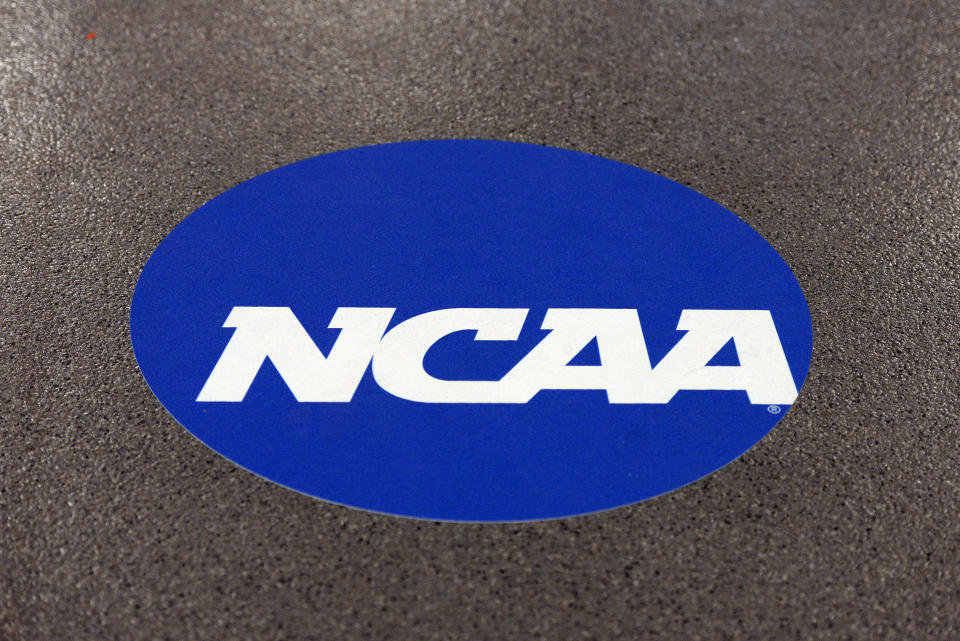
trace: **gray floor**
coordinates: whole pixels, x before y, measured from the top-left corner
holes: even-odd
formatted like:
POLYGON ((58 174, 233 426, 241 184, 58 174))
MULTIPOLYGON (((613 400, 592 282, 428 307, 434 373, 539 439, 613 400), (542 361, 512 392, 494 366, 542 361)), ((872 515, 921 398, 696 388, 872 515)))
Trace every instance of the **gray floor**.
POLYGON ((958 402, 960 226, 960 6, 955 1, 806 3, 763 1, 452 3, 174 2, 2 0, 0 18, 0 639, 123 639, 960 639, 960 498, 958 402), (163 411, 138 373, 126 329, 129 302, 139 270, 164 235, 200 204, 244 179, 304 157, 370 143, 440 137, 478 137, 525 141, 581 150, 643 167, 692 186, 742 216, 775 246, 795 271, 810 300, 815 328, 814 364, 799 401, 773 432, 741 459, 709 478, 656 500, 593 516, 523 526, 435 524, 373 515, 312 500, 251 476, 202 446, 163 411))

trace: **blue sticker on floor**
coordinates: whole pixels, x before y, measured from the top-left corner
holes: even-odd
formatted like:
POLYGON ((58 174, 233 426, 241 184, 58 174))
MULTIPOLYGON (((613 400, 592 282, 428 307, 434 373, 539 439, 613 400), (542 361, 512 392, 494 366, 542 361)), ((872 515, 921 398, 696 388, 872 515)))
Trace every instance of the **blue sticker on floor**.
POLYGON ((686 187, 629 165, 577 152, 525 144, 477 140, 443 140, 376 145, 311 158, 250 179, 202 206, 168 234, 147 262, 132 298, 130 329, 135 354, 146 381, 166 409, 191 433, 226 458, 271 481, 327 501, 390 514, 438 520, 517 521, 577 515, 634 503, 683 486, 730 463, 767 434, 795 400, 809 368, 812 346, 811 317, 800 285, 776 251, 740 218, 686 187))

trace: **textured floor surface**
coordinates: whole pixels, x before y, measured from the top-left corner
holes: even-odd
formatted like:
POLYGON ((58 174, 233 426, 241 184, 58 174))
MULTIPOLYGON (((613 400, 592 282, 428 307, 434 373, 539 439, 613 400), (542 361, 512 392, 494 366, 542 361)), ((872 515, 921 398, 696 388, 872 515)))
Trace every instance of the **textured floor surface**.
POLYGON ((0 13, 0 639, 393 639, 960 639, 960 412, 960 286, 960 3, 940 2, 677 1, 668 3, 560 2, 506 3, 108 2, 1 0, 0 13), (438 524, 377 516, 312 500, 241 471, 193 438, 162 410, 137 371, 126 328, 129 303, 139 270, 164 235, 200 204, 245 179, 306 156, 378 142, 443 137, 478 137, 523 141, 581 150, 640 166, 689 185, 743 217, 781 252, 807 292, 815 328, 814 364, 800 399, 774 431, 741 459, 708 478, 653 501, 592 516, 527 525, 438 524))

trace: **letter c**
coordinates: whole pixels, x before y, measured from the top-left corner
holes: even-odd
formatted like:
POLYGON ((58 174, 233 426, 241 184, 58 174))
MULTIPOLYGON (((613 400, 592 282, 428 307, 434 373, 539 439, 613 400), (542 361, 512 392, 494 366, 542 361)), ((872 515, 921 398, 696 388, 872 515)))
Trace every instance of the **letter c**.
POLYGON ((518 339, 529 310, 520 308, 451 308, 425 313, 409 319, 397 325, 383 337, 374 355, 372 369, 375 380, 387 392, 407 400, 426 403, 496 403, 511 402, 504 395, 499 381, 449 381, 435 378, 424 370, 423 360, 430 347, 443 337, 458 331, 476 329, 476 340, 514 341, 518 339))

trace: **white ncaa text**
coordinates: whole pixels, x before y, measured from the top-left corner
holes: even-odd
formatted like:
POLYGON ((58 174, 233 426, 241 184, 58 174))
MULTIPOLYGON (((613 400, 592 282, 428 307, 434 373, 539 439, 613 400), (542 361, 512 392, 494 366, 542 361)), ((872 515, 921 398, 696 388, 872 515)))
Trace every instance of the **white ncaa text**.
POLYGON ((222 326, 236 329, 197 397, 198 402, 241 402, 268 357, 298 402, 350 402, 368 366, 380 387, 398 398, 425 403, 527 403, 541 390, 605 390, 610 404, 665 404, 680 390, 742 390, 752 404, 785 405, 793 403, 798 394, 770 310, 683 309, 676 329, 687 331, 655 367, 652 368, 637 309, 549 308, 540 327, 551 331, 500 380, 443 380, 426 373, 423 363, 427 351, 441 338, 458 331, 475 330, 477 341, 517 341, 530 310, 522 308, 453 308, 428 312, 405 320, 387 331, 395 308, 340 307, 328 325, 342 331, 325 357, 289 307, 237 307, 233 308, 222 326), (739 365, 706 365, 731 338, 736 348, 739 365), (594 338, 599 349, 600 365, 568 365, 594 338))

